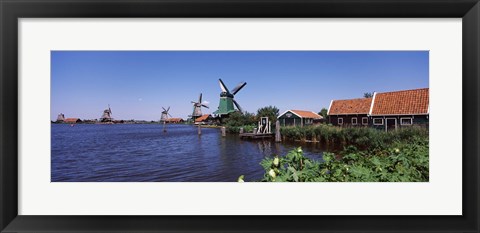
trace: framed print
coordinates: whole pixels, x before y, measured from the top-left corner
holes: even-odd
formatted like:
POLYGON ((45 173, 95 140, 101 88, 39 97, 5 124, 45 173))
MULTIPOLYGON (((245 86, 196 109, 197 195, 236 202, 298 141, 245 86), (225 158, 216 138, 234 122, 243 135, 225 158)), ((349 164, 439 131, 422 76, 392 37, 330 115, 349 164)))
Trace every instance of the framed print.
POLYGON ((354 231, 478 232, 478 91, 479 6, 477 1, 313 1, 143 1, 38 1, 1 1, 1 147, 0 232, 98 232, 273 231, 324 232, 354 231))

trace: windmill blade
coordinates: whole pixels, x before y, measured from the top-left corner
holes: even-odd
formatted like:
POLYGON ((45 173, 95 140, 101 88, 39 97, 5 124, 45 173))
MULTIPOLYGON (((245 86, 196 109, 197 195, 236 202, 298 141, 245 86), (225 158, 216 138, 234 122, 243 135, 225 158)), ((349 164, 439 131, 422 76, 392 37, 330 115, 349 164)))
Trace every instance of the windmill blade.
POLYGON ((207 108, 209 108, 207 105, 203 104, 200 106, 207 108))
POLYGON ((243 112, 243 111, 239 104, 233 99, 233 101, 235 105, 242 114, 243 112))
POLYGON ((166 111, 168 112, 170 109, 170 105, 166 111))
POLYGON ((111 105, 108 105, 110 114, 112 114, 112 112, 110 106, 111 105))
POLYGON ((220 88, 221 88, 223 92, 229 93, 229 91, 227 87, 225 85, 221 79, 219 79, 220 88))
POLYGON ((168 113, 168 114, 171 118, 173 116, 168 113))
POLYGON ((197 104, 197 102, 191 101, 192 104, 197 104))
POLYGON ((243 82, 238 85, 232 90, 232 94, 234 95, 240 91, 247 83, 245 82, 243 82))
POLYGON ((163 107, 162 108, 164 111, 168 111, 163 107))
POLYGON ((202 103, 202 93, 200 93, 199 99, 198 103, 202 103))

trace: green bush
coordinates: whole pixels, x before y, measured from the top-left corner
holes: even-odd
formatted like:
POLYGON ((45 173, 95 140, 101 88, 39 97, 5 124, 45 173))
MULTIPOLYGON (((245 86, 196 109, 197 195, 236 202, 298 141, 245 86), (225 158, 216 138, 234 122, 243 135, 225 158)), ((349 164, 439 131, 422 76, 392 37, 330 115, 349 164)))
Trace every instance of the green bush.
POLYGON ((254 115, 250 113, 246 112, 243 114, 239 112, 234 112, 229 115, 229 117, 225 119, 224 125, 226 126, 227 132, 232 133, 239 133, 240 129, 240 128, 249 129, 252 131, 255 126, 256 122, 255 115, 254 115))
POLYGON ((301 147, 291 151, 285 156, 281 157, 277 156, 264 159, 261 164, 265 171, 262 181, 271 182, 427 182, 429 179, 429 164, 428 141, 423 137, 415 137, 408 142, 396 142, 383 153, 376 153, 372 151, 359 151, 355 146, 348 146, 338 155, 331 153, 325 152, 323 156, 323 162, 315 161, 303 156, 303 152, 301 147))
POLYGON ((396 141, 403 140, 409 140, 415 136, 428 137, 428 130, 418 127, 403 128, 393 131, 386 132, 381 130, 365 127, 358 127, 344 128, 321 124, 320 125, 301 127, 290 126, 281 128, 281 133, 284 139, 295 141, 314 140, 314 138, 319 141, 325 143, 333 143, 339 145, 352 145, 357 147, 362 150, 371 149, 384 150, 386 146, 388 146, 396 141))
POLYGON ((302 140, 313 137, 325 142, 341 143, 345 145, 344 149, 337 153, 324 152, 322 162, 312 160, 304 156, 301 148, 290 151, 287 155, 264 159, 261 164, 265 171, 262 181, 289 182, 410 182, 427 182, 429 178, 429 139, 427 129, 416 127, 404 128, 390 132, 386 132, 370 128, 343 128, 326 125, 319 125, 307 127, 283 127, 281 133, 286 138, 294 140, 302 140))

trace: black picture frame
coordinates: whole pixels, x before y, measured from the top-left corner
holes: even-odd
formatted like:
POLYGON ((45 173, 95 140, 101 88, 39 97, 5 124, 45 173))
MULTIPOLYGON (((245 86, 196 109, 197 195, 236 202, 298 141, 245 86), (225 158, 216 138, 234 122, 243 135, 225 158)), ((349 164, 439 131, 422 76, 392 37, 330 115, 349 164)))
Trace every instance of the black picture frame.
POLYGON ((0 84, 1 89, 0 102, 1 111, 0 118, 0 232, 191 232, 364 232, 479 232, 479 158, 478 147, 479 95, 480 91, 479 80, 480 6, 477 0, 257 0, 145 0, 141 1, 129 0, 110 1, 76 0, 0 0, 1 23, 0 64, 1 73, 0 84), (462 149, 463 163, 463 216, 457 216, 28 216, 18 215, 18 160, 18 78, 18 18, 57 18, 59 17, 71 18, 170 17, 303 17, 353 17, 448 18, 455 17, 463 19, 462 27, 463 73, 462 77, 463 137, 462 149))

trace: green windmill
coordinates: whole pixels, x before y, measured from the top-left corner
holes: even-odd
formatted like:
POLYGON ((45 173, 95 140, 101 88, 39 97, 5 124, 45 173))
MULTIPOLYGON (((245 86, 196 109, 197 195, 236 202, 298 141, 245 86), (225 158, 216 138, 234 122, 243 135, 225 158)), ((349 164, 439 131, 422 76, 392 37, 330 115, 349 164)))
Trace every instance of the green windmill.
POLYGON ((221 118, 233 112, 238 111, 242 113, 243 113, 242 109, 238 103, 234 100, 234 96, 247 84, 246 82, 242 82, 238 85, 230 92, 221 79, 219 79, 219 81, 220 87, 222 91, 220 94, 220 100, 218 110, 213 113, 213 114, 217 115, 221 118), (238 110, 235 109, 234 105, 236 106, 238 110))

